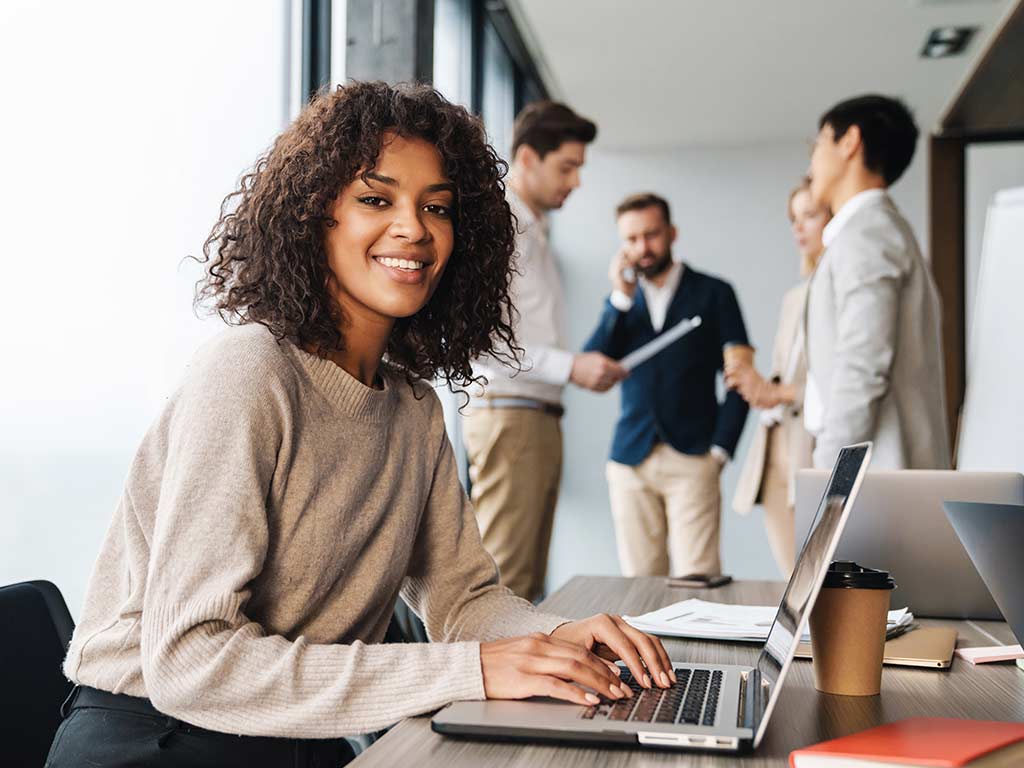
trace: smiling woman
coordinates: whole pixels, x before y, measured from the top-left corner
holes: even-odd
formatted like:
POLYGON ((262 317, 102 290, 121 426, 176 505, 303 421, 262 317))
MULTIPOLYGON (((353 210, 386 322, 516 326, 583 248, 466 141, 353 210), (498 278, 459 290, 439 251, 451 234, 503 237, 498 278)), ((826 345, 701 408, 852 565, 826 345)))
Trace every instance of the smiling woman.
POLYGON ((674 674, 661 643, 610 615, 572 621, 541 613, 500 585, 497 568, 482 546, 473 511, 462 492, 439 401, 426 379, 469 380, 471 358, 514 343, 508 323, 513 228, 501 181, 505 168, 486 143, 481 123, 428 88, 354 84, 320 96, 275 143, 228 200, 205 248, 209 272, 198 293, 234 325, 198 352, 179 387, 142 441, 94 569, 64 669, 76 688, 51 750, 47 766, 284 766, 342 764, 351 752, 343 737, 374 730, 457 699, 554 697, 583 705, 631 696, 608 661, 621 658, 644 685, 667 687, 674 674), (398 595, 423 619, 432 643, 381 645, 398 595))
POLYGON ((410 317, 426 304, 442 278, 453 249, 454 231, 452 219, 455 186, 444 178, 441 154, 435 146, 420 138, 405 138, 392 131, 387 131, 375 171, 363 173, 341 193, 332 206, 325 239, 328 266, 332 275, 328 285, 350 325, 358 323, 381 329, 383 338, 389 337, 395 318, 410 317))
POLYGON ((355 344, 367 312, 391 314, 393 324, 386 343, 387 361, 413 379, 445 378, 463 386, 472 380, 469 361, 480 354, 512 348, 508 291, 514 235, 501 180, 507 168, 488 144, 480 122, 429 88, 397 90, 378 83, 361 83, 322 94, 298 118, 225 201, 223 212, 204 248, 211 267, 197 298, 210 301, 226 320, 264 324, 277 338, 294 337, 302 347, 332 355, 355 344), (384 270, 379 257, 409 261, 432 252, 428 272, 421 277, 384 270), (416 291, 373 281, 376 271, 392 275, 400 285, 420 286, 416 291))

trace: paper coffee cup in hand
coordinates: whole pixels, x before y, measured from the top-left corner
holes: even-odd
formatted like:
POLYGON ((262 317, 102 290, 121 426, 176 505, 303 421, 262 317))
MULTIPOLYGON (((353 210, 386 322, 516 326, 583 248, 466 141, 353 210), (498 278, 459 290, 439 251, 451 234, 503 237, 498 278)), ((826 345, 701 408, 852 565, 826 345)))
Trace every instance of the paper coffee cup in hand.
POLYGON ((895 584, 888 572, 865 568, 850 561, 835 561, 830 566, 809 620, 810 627, 815 685, 818 690, 826 693, 853 696, 878 695, 880 689, 890 596, 895 584))
POLYGON ((753 365, 754 355, 754 348, 748 345, 734 342, 729 342, 723 346, 723 358, 725 363, 725 367, 728 368, 738 365, 753 365))

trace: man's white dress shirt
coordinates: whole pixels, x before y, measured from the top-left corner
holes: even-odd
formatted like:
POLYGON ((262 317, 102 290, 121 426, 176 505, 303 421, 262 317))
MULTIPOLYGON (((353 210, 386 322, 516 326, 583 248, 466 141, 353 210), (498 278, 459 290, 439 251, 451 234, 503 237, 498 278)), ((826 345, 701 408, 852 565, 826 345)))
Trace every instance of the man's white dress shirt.
MULTIPOLYGON (((662 285, 658 286, 641 276, 639 280, 639 287, 643 291, 653 329, 658 333, 662 330, 667 315, 668 309, 679 285, 685 266, 682 262, 673 262, 662 285)), ((628 312, 634 304, 633 298, 616 289, 612 293, 609 299, 614 307, 623 312, 628 312)))
POLYGON ((562 392, 570 376, 574 355, 567 348, 564 312, 564 299, 560 275, 548 241, 548 224, 545 216, 537 217, 509 187, 506 198, 517 221, 515 265, 518 273, 513 276, 510 293, 517 315, 513 320, 516 341, 525 351, 522 361, 522 371, 517 371, 490 357, 477 360, 473 365, 473 374, 487 377, 485 395, 492 397, 514 397, 534 399, 553 404, 561 403, 562 392))

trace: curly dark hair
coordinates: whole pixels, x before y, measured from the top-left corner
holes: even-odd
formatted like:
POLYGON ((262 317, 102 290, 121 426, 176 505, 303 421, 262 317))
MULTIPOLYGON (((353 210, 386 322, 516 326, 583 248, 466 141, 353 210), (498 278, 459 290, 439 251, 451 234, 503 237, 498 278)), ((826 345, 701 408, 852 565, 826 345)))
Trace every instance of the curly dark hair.
POLYGON ((196 287, 196 306, 208 303, 229 324, 260 323, 280 339, 287 337, 321 355, 344 347, 342 310, 327 288, 330 273, 324 243, 324 228, 338 224, 328 214, 339 193, 360 174, 376 167, 384 131, 423 139, 438 147, 446 175, 456 186, 453 222, 455 234, 453 251, 434 296, 413 316, 396 320, 384 359, 410 381, 441 378, 451 386, 466 386, 475 381, 470 362, 485 353, 516 366, 519 353, 511 324, 514 311, 508 292, 513 273, 514 227, 503 180, 509 168, 488 143, 481 121, 428 86, 351 83, 318 94, 221 204, 220 217, 202 248, 207 271, 196 287))

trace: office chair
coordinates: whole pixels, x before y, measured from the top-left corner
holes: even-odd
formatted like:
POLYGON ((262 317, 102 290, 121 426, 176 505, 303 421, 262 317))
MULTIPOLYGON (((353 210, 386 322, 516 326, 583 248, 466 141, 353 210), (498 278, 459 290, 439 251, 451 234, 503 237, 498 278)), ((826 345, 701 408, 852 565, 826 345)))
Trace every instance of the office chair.
POLYGON ((61 666, 74 629, 74 624, 64 599, 55 585, 46 581, 30 581, 0 587, 0 718, 0 765, 11 768, 38 768, 44 764, 55 733, 61 721, 60 706, 73 687, 62 672, 61 666))
POLYGON ((403 599, 398 598, 384 639, 384 643, 405 642, 429 642, 424 624, 403 599))

